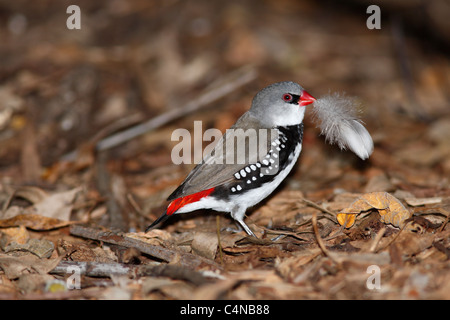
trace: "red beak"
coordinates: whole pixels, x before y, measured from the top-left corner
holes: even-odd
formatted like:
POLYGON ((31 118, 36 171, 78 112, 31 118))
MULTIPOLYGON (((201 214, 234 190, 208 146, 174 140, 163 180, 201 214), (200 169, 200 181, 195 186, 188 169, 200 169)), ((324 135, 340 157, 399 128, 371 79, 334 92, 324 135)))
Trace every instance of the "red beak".
POLYGON ((303 92, 299 100, 299 106, 306 106, 316 101, 316 99, 307 92, 304 89, 303 92))

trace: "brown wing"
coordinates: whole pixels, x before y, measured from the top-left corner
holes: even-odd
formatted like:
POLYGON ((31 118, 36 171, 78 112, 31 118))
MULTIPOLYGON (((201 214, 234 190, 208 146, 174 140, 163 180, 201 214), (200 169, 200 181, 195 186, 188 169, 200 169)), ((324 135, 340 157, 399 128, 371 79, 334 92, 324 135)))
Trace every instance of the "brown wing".
POLYGON ((236 122, 223 136, 214 149, 209 155, 204 157, 203 161, 192 170, 181 185, 168 197, 169 201, 221 185, 235 180, 234 174, 249 165, 262 160, 269 150, 272 142, 278 138, 279 133, 277 129, 263 128, 259 123, 251 114, 247 112, 240 118, 236 122), (256 150, 258 152, 250 152, 256 150))

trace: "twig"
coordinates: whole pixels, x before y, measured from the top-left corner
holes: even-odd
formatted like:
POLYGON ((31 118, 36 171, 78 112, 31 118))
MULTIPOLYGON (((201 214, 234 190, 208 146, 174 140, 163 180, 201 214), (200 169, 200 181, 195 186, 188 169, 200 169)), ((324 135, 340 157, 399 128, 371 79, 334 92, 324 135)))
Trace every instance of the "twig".
POLYGON ((262 227, 267 234, 272 234, 282 236, 290 236, 302 241, 308 241, 299 237, 299 234, 305 234, 312 233, 309 231, 305 231, 299 232, 283 230, 275 230, 264 227, 262 227))
POLYGON ((440 210, 443 210, 445 212, 446 216, 447 216, 445 220, 439 229, 438 232, 442 232, 444 229, 446 225, 450 220, 450 213, 443 209, 440 210))
POLYGON ((74 267, 79 269, 79 274, 92 277, 111 277, 111 275, 123 275, 133 278, 145 276, 162 277, 168 277, 172 279, 186 280, 196 285, 201 285, 209 281, 200 273, 181 266, 161 264, 156 266, 148 265, 130 265, 118 263, 81 262, 77 261, 61 261, 50 273, 55 274, 64 275, 73 273, 74 267))
POLYGON ((336 259, 334 258, 332 253, 328 250, 323 242, 322 238, 321 238, 318 230, 317 221, 317 214, 315 213, 313 213, 312 218, 312 223, 315 236, 318 244, 320 248, 325 255, 326 256, 330 258, 333 262, 337 263, 336 259))
POLYGON ((73 261, 61 261, 50 273, 54 274, 63 275, 73 274, 75 269, 79 275, 84 275, 92 277, 109 277, 112 275, 128 275, 134 266, 132 265, 127 265, 119 263, 103 263, 95 262, 73 261))
POLYGON ((129 248, 136 248, 141 252, 164 261, 169 262, 173 261, 174 259, 178 259, 178 264, 187 268, 192 269, 202 266, 206 266, 215 270, 221 267, 213 261, 185 252, 148 244, 148 243, 109 231, 103 231, 79 225, 75 225, 70 228, 70 234, 90 239, 96 240, 129 248))
POLYGON ((333 212, 327 209, 322 207, 314 202, 304 198, 299 199, 309 206, 313 207, 321 211, 330 215, 334 218, 333 222, 337 223, 336 218, 336 213, 333 212))
POLYGON ((145 219, 149 219, 149 217, 144 213, 142 209, 136 201, 131 193, 127 193, 127 195, 126 196, 128 201, 135 211, 139 216, 145 218, 145 219))
POLYGON ((386 228, 387 227, 383 227, 377 234, 371 245, 369 249, 369 252, 373 253, 376 252, 376 249, 384 234, 385 234, 386 228))

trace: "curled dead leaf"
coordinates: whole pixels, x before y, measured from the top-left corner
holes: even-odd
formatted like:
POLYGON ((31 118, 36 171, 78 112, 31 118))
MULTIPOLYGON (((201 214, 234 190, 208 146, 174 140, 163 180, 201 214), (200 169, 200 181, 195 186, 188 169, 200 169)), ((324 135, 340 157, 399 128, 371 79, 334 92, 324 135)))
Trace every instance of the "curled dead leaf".
POLYGON ((142 232, 136 233, 131 232, 126 234, 127 237, 142 241, 148 244, 155 245, 159 245, 164 242, 169 242, 173 239, 170 233, 164 230, 158 229, 154 229, 146 233, 142 232))
POLYGON ((49 195, 45 197, 40 201, 36 203, 32 206, 25 209, 24 213, 38 214, 39 215, 51 218, 55 218, 66 221, 70 220, 70 216, 72 209, 74 200, 76 196, 81 190, 81 188, 75 188, 68 191, 60 192, 49 195))
POLYGON ((442 202, 442 197, 430 197, 428 198, 405 198, 406 203, 411 206, 420 206, 433 204, 437 204, 442 202))
POLYGON ((32 186, 21 186, 12 191, 11 197, 10 195, 10 200, 15 197, 19 197, 24 199, 34 204, 38 203, 42 201, 47 197, 48 197, 48 193, 44 190, 38 187, 32 186))
POLYGON ((75 221, 65 221, 53 218, 50 218, 35 214, 20 214, 11 218, 0 220, 0 227, 5 227, 24 226, 30 229, 37 230, 49 230, 64 227, 77 222, 75 221))
POLYGON ((4 208, 4 213, 0 222, 0 227, 9 227, 22 226, 36 230, 48 230, 63 227, 73 223, 70 218, 76 196, 81 190, 81 188, 75 188, 71 190, 50 194, 43 190, 37 187, 20 187, 14 191, 7 202, 4 208), (32 203, 32 205, 25 208, 14 206, 8 207, 13 197, 20 197, 32 203))
POLYGON ((30 237, 28 232, 24 226, 19 226, 21 227, 4 228, 0 230, 0 248, 4 250, 10 243, 14 242, 18 244, 26 244, 30 237))
POLYGON ((348 213, 340 212, 342 213, 338 213, 336 217, 339 224, 345 227, 346 228, 350 228, 355 223, 356 217, 357 214, 353 213, 348 213))
POLYGON ((209 259, 213 259, 215 258, 218 246, 218 241, 217 234, 213 233, 201 232, 196 232, 193 239, 191 246, 194 253, 209 259))
POLYGON ((46 274, 55 268, 60 261, 62 257, 55 259, 42 259, 32 254, 16 257, 5 254, 0 253, 0 267, 3 271, 8 279, 16 279, 20 276, 24 274, 35 273, 41 274, 46 274))
POLYGON ((342 212, 338 213, 336 219, 337 217, 338 222, 346 228, 350 228, 355 223, 356 215, 368 210, 377 209, 381 217, 381 221, 386 224, 391 224, 397 227, 402 227, 407 219, 411 218, 411 212, 405 208, 399 200, 387 192, 373 192, 364 194, 356 200, 347 208, 342 210, 342 212))
POLYGON ((14 242, 8 245, 4 250, 6 253, 18 251, 29 252, 41 258, 50 258, 55 247, 52 241, 45 239, 37 239, 33 238, 28 240, 26 244, 19 244, 14 242))

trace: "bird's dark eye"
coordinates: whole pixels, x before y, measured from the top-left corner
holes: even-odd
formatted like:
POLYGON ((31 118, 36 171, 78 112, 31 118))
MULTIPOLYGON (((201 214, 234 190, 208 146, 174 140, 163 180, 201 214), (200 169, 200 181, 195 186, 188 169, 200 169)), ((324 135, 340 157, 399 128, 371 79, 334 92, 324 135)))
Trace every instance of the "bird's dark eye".
POLYGON ((282 97, 285 102, 291 102, 293 100, 293 96, 290 94, 286 93, 282 95, 284 96, 282 97))

